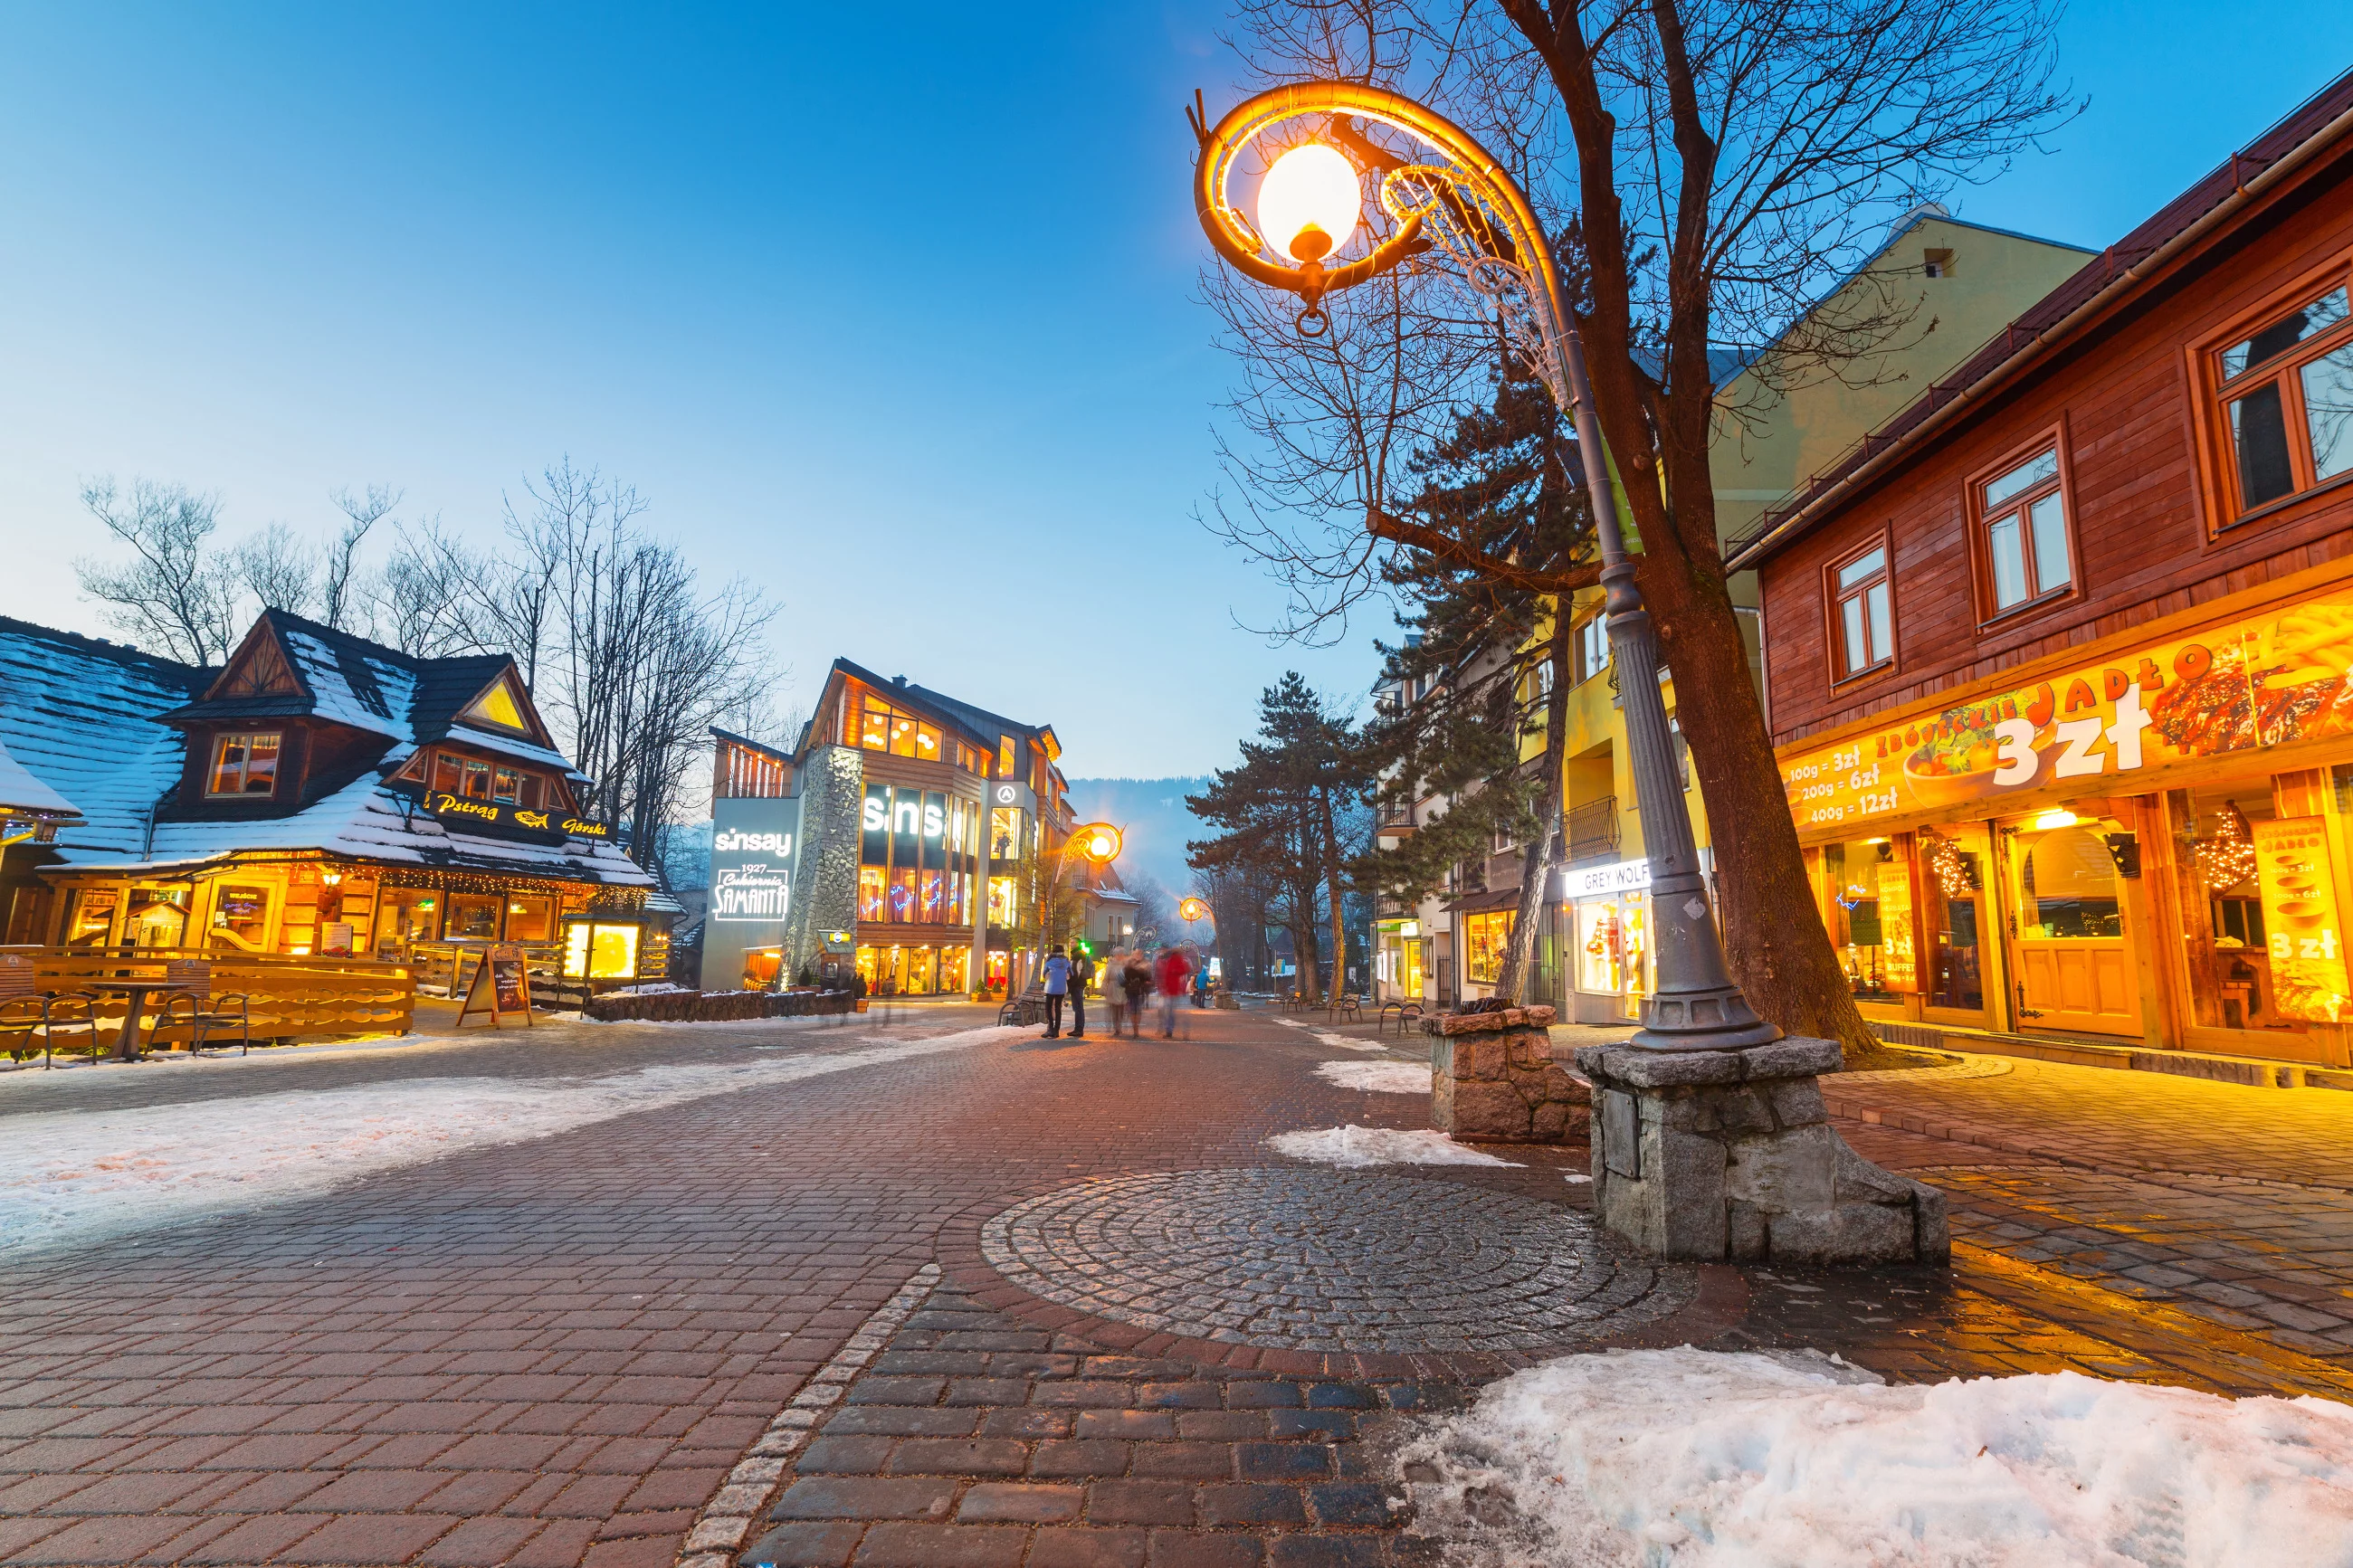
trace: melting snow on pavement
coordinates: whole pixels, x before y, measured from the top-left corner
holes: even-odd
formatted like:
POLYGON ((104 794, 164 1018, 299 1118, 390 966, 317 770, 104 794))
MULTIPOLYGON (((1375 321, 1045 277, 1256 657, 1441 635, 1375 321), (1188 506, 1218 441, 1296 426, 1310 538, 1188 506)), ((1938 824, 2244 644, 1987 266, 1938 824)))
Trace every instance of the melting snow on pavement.
POLYGON ((1377 1041, 1368 1041, 1344 1036, 1329 1030, 1316 1029, 1302 1022, 1288 1018, 1276 1018, 1275 1022, 1288 1027, 1301 1030, 1326 1047, 1361 1052, 1377 1052, 1385 1048, 1377 1041))
POLYGON ((2353 1563, 2353 1406, 2308 1397, 2228 1399, 2182 1389, 2105 1382, 2070 1373, 1894 1386, 1814 1354, 1720 1353, 1686 1349, 1576 1355, 1512 1375, 1406 1446, 1398 1461, 1417 1476, 1418 1531, 1440 1537, 1465 1561, 1496 1565, 1592 1564, 1599 1568, 2341 1568, 2353 1563))
POLYGON ((1317 1075, 1342 1088, 1378 1092, 1426 1095, 1432 1091, 1431 1069, 1427 1065, 1385 1060, 1380 1061, 1335 1060, 1318 1064, 1317 1075))
POLYGON ((193 1213, 246 1206, 319 1191, 353 1178, 474 1148, 540 1138, 640 1110, 1025 1037, 1028 1029, 994 1026, 925 1038, 877 1041, 835 1054, 754 1058, 737 1063, 656 1066, 604 1077, 565 1079, 449 1078, 387 1080, 353 1087, 193 1100, 141 1109, 37 1113, 0 1121, 0 1258, 181 1221, 193 1213))
POLYGON ((1392 1164, 1512 1166, 1513 1163, 1453 1142, 1444 1133, 1430 1130, 1406 1131, 1350 1125, 1335 1128, 1289 1131, 1267 1139, 1266 1144, 1279 1153, 1295 1159, 1351 1168, 1392 1164))

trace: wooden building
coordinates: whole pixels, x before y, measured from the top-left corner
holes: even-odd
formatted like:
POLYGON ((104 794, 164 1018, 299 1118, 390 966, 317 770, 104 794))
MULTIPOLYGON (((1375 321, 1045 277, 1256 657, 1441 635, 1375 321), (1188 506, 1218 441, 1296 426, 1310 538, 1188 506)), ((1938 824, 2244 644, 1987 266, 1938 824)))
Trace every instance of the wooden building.
POLYGON ((200 949, 229 954, 346 955, 410 962, 422 948, 501 941, 578 952, 575 969, 613 981, 661 973, 670 902, 582 808, 584 777, 555 747, 509 656, 420 658, 275 609, 260 616, 222 669, 200 669, 105 641, 0 618, 0 748, 73 814, 9 848, 0 869, 0 925, 9 944, 200 949))
POLYGON ((2353 786, 2353 75, 2333 84, 2086 266, 1727 549, 1727 566, 1760 573, 1770 719, 1820 906, 1866 1011, 1897 1031, 1950 1028, 2346 1066, 2353 1016, 2341 923, 2353 786))

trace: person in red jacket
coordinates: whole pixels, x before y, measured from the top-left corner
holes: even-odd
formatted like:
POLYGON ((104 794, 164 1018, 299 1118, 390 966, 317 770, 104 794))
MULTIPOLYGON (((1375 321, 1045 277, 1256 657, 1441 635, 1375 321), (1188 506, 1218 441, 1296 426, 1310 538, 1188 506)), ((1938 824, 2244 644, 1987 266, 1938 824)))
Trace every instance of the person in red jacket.
POLYGON ((1192 967, 1180 949, 1171 947, 1164 950, 1155 965, 1155 975, 1160 1007, 1164 1038, 1174 1038, 1177 1005, 1186 994, 1192 967))

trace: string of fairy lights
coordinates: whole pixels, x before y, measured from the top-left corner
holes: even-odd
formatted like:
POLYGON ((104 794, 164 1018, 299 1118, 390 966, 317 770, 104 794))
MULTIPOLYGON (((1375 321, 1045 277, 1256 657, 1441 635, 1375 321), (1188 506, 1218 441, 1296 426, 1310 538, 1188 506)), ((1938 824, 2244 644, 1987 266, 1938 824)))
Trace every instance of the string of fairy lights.
POLYGON ((2214 834, 2195 840, 2193 852, 2200 873, 2209 888, 2221 889, 2237 885, 2253 875, 2256 868, 2256 854, 2246 818, 2232 800, 2219 815, 2214 834))

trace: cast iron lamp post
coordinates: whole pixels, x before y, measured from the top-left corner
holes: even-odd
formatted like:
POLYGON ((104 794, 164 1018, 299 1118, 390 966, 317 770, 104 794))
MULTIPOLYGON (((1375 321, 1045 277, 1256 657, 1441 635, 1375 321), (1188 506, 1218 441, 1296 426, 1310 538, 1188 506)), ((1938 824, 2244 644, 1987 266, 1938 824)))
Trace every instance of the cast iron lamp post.
POLYGON ((1277 88, 1246 100, 1211 127, 1198 104, 1187 111, 1201 147, 1193 188, 1198 218, 1219 256, 1250 279, 1301 296, 1298 331, 1315 338, 1331 327, 1322 300, 1423 256, 1451 266, 1496 309, 1512 344, 1573 420, 1601 552, 1612 657, 1617 662, 1648 866, 1657 982, 1630 1045, 1656 1051, 1736 1050, 1778 1040, 1781 1032, 1757 1016, 1729 975, 1698 857, 1658 682, 1658 642, 1623 544, 1613 485, 1581 350, 1547 237, 1523 190, 1468 133, 1421 104, 1384 89, 1356 83, 1314 82, 1277 88), (1364 216, 1363 173, 1335 140, 1369 145, 1352 132, 1335 136, 1351 117, 1391 127, 1416 144, 1409 155, 1382 154, 1377 194, 1390 231, 1339 260, 1364 216), (1228 185, 1243 153, 1260 145, 1270 162, 1259 184, 1256 225, 1229 197, 1228 185))

